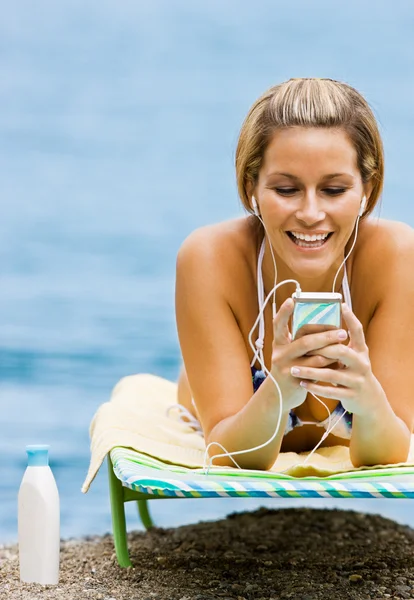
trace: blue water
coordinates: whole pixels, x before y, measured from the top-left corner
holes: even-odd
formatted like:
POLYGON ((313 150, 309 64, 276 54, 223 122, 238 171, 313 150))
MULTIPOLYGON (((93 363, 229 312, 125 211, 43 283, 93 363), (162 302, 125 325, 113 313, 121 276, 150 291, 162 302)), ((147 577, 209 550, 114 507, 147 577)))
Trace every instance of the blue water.
MULTIPOLYGON (((99 404, 107 400, 114 384, 125 374, 148 371, 174 380, 178 373, 180 358, 174 318, 174 283, 175 255, 182 240, 195 227, 240 215, 232 163, 239 127, 251 103, 266 87, 293 76, 321 76, 345 80, 364 92, 380 119, 386 149, 387 176, 381 216, 413 223, 412 156, 414 85, 414 7, 411 1, 364 3, 349 1, 345 5, 323 1, 285 3, 270 1, 211 0, 204 2, 168 0, 93 2, 40 0, 35 3, 4 4, 0 24, 0 457, 0 542, 16 540, 16 495, 25 466, 25 444, 48 443, 62 503, 62 536, 68 537, 109 531, 110 513, 105 471, 99 474, 86 497, 79 492, 89 461, 88 425, 99 404)), ((257 501, 226 500, 214 501, 188 500, 153 504, 156 523, 165 526, 218 517, 265 503, 257 501)), ((378 512, 414 526, 414 514, 408 501, 306 501, 306 505, 339 507, 378 512)), ((269 506, 300 505, 299 501, 268 501, 269 506)), ((131 527, 138 527, 134 507, 128 506, 131 527)))

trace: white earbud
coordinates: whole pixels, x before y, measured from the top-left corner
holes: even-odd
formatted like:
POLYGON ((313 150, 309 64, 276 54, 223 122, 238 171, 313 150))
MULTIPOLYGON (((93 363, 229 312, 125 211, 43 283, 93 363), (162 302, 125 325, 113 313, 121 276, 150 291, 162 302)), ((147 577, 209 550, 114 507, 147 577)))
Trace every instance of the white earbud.
POLYGON ((256 216, 258 216, 260 215, 258 207, 256 200, 254 196, 251 197, 252 203, 253 211, 256 216))
POLYGON ((358 217, 361 217, 363 214, 366 206, 367 200, 365 195, 364 195, 361 202, 360 209, 358 215, 358 217))

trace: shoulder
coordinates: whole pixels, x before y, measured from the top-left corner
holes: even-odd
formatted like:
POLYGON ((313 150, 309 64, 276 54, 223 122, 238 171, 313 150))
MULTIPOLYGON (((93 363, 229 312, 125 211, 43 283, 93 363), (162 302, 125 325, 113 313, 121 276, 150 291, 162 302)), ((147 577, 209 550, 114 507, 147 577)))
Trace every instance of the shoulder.
POLYGON ((407 278, 412 279, 412 266, 414 262, 414 229, 405 223, 389 220, 372 218, 363 223, 358 249, 353 266, 355 277, 364 283, 364 288, 369 287, 377 302, 384 299, 388 295, 392 293, 404 283, 408 283, 407 278))
POLYGON ((198 271, 206 269, 214 269, 215 273, 231 270, 248 264, 254 254, 258 237, 258 229, 253 220, 248 217, 244 217, 198 228, 192 232, 184 241, 179 249, 177 256, 177 269, 185 266, 198 271))
POLYGON ((414 230, 408 224, 400 222, 381 219, 369 219, 363 224, 358 252, 358 262, 365 267, 395 267, 397 261, 402 258, 414 257, 414 230))
POLYGON ((374 247, 378 251, 382 252, 407 250, 414 248, 414 229, 407 224, 402 222, 382 219, 369 218, 363 225, 362 239, 364 244, 374 247))

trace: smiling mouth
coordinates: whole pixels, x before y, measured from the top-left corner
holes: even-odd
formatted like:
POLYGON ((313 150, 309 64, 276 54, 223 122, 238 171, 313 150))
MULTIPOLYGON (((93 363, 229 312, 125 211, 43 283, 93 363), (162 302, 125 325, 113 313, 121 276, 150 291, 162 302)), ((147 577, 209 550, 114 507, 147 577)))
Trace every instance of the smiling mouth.
POLYGON ((290 231, 285 232, 291 240, 298 246, 304 248, 318 248, 324 246, 333 234, 333 231, 327 234, 313 235, 308 235, 296 234, 290 231))

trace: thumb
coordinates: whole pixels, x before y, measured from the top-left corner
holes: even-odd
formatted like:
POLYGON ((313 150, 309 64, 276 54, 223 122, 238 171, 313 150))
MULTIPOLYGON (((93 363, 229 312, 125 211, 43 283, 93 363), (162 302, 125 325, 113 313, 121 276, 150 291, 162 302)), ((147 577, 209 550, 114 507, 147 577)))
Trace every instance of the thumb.
POLYGON ((293 313, 294 303, 292 298, 288 298, 281 306, 275 317, 273 321, 273 335, 274 343, 278 345, 283 345, 287 344, 291 342, 291 334, 289 330, 289 320, 293 313))

